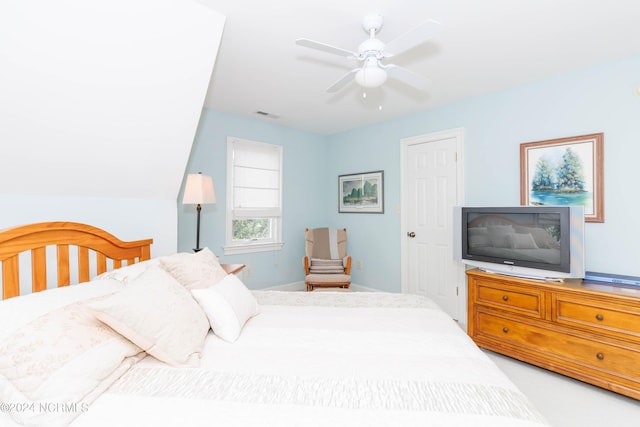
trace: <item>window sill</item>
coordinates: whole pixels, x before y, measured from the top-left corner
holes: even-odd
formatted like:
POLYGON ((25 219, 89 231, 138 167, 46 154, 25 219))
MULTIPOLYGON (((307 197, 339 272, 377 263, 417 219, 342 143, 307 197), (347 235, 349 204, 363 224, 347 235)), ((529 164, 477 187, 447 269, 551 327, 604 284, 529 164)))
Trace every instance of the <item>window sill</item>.
POLYGON ((281 250, 284 244, 285 243, 279 242, 277 243, 259 243, 235 245, 228 245, 223 248, 225 255, 229 255, 261 252, 281 250))

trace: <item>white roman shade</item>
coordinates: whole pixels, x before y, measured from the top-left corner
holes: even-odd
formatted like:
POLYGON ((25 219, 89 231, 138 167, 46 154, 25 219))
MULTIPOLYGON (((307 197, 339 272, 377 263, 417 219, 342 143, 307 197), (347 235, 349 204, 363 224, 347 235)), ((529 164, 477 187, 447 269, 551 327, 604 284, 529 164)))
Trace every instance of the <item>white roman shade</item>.
POLYGON ((232 144, 233 154, 232 162, 233 166, 232 175, 233 196, 232 205, 233 217, 237 218, 256 217, 269 218, 281 216, 281 169, 282 163, 281 146, 241 140, 233 140, 232 144))
POLYGON ((282 180, 283 146, 228 137, 227 142, 227 208, 225 254, 233 254, 277 250, 282 249, 282 180))

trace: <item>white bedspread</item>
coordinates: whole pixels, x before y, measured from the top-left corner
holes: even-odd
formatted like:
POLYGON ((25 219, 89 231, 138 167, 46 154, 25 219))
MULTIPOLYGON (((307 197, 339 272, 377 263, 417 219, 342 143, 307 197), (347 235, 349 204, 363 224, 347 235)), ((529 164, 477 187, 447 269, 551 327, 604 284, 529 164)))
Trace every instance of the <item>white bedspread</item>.
POLYGON ((542 417, 506 377, 473 343, 446 314, 422 297, 395 294, 326 292, 318 293, 289 292, 254 292, 261 306, 261 313, 246 324, 237 343, 228 343, 211 334, 207 339, 201 367, 196 369, 172 368, 150 357, 145 358, 126 373, 84 413, 72 423, 72 427, 131 426, 448 426, 546 426, 542 417))

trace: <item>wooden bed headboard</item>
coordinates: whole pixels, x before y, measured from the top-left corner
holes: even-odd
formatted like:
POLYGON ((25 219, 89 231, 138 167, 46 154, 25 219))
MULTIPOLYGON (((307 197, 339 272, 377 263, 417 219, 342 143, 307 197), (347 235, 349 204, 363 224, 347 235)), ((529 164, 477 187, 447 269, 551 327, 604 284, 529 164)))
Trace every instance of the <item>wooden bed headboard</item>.
POLYGON ((71 266, 77 264, 78 283, 90 280, 91 274, 90 251, 95 252, 95 261, 96 275, 106 272, 108 268, 107 260, 111 260, 111 270, 149 259, 152 239, 124 242, 104 230, 89 225, 72 222, 44 222, 14 227, 0 231, 0 262, 2 266, 2 300, 20 295, 20 254, 30 251, 31 259, 31 281, 32 293, 47 289, 47 247, 54 246, 57 270, 57 287, 71 285, 71 266), (70 259, 70 247, 77 247, 77 263, 70 259))

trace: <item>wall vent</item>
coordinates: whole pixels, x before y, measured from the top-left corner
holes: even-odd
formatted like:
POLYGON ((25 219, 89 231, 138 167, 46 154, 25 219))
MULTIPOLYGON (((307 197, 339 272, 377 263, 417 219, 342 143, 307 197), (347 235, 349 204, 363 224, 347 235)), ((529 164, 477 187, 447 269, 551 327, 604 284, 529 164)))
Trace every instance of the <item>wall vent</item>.
POLYGON ((280 117, 278 116, 267 112, 261 111, 256 111, 256 114, 273 119, 277 119, 280 117))

